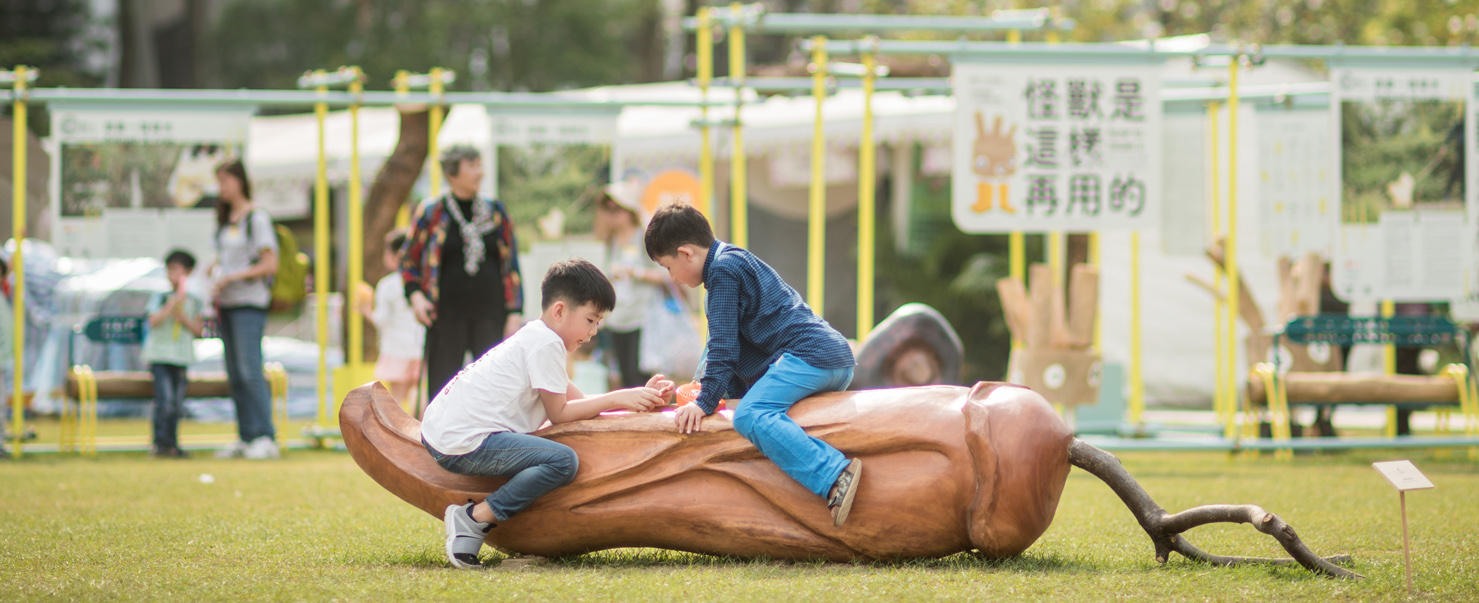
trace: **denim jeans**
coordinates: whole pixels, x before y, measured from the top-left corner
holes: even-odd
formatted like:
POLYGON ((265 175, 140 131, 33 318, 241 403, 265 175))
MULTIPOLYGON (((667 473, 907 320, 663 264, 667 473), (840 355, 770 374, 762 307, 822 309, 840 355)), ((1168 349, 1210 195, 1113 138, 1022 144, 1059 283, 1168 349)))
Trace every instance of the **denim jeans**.
POLYGON ((225 366, 237 417, 239 437, 245 443, 264 436, 275 439, 275 427, 272 421, 270 390, 264 374, 262 344, 268 312, 261 307, 221 308, 219 326, 223 347, 225 366))
POLYGON ((423 445, 441 467, 453 473, 485 477, 512 477, 509 481, 487 496, 486 500, 497 521, 504 521, 531 505, 535 500, 553 490, 570 482, 574 477, 578 468, 578 456, 568 446, 536 436, 510 432, 495 432, 486 437, 478 449, 462 455, 444 455, 423 440, 423 445))
POLYGON ((824 497, 849 462, 841 453, 820 439, 808 436, 800 426, 786 414, 797 401, 816 393, 844 390, 852 380, 854 368, 818 369, 789 354, 783 354, 751 388, 734 411, 732 425, 738 433, 757 446, 762 454, 777 464, 783 471, 815 494, 824 497))
POLYGON ((178 423, 183 411, 183 406, 188 382, 186 367, 170 364, 152 363, 150 367, 154 380, 154 403, 152 421, 154 446, 163 449, 178 448, 178 423))

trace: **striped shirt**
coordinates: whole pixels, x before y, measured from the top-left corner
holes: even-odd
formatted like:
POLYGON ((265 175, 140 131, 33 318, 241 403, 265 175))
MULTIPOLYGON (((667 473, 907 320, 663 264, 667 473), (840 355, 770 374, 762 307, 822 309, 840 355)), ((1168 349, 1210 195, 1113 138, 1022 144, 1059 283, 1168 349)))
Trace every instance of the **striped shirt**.
POLYGON ((707 254, 702 275, 707 294, 706 305, 709 335, 706 353, 706 369, 700 381, 702 389, 696 403, 708 414, 712 414, 723 397, 742 397, 783 353, 788 353, 817 369, 838 369, 856 366, 855 359, 845 338, 812 310, 795 290, 783 281, 773 269, 747 250, 715 240, 707 254))

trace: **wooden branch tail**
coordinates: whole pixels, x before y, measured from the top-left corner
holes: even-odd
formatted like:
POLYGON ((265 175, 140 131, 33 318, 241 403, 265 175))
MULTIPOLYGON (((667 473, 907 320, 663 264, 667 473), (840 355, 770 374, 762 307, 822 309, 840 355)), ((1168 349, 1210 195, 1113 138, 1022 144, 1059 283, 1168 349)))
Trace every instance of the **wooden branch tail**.
POLYGON ((1340 578, 1359 579, 1365 576, 1334 565, 1351 561, 1347 555, 1323 558, 1312 552, 1299 538, 1293 528, 1276 515, 1254 505, 1205 505, 1171 515, 1155 502, 1123 467, 1115 456, 1075 438, 1070 445, 1069 460, 1071 464, 1100 478, 1121 498, 1153 541, 1157 563, 1165 563, 1173 551, 1190 559, 1221 566, 1248 564, 1292 565, 1297 563, 1310 571, 1340 578), (1220 556, 1203 552, 1180 535, 1189 529, 1212 523, 1248 523, 1261 532, 1272 536, 1293 558, 1286 559, 1220 556))

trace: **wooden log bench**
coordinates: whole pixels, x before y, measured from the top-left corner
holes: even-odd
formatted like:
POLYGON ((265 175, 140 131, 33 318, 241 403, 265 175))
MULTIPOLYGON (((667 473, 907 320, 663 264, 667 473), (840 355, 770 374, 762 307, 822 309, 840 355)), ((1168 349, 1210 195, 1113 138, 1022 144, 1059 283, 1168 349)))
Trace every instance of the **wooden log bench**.
MULTIPOLYGON (((1277 349, 1282 338, 1296 344, 1327 344, 1333 347, 1360 344, 1376 344, 1411 347, 1457 344, 1464 353, 1465 363, 1450 364, 1437 376, 1281 371, 1278 354, 1273 354, 1273 362, 1258 363, 1250 371, 1247 384, 1248 411, 1260 406, 1267 409, 1273 440, 1291 440, 1290 405, 1375 404, 1414 409, 1438 407, 1444 411, 1439 424, 1440 434, 1447 434, 1447 411, 1457 406, 1465 416, 1465 436, 1479 436, 1479 398, 1467 358, 1471 358, 1467 333, 1443 317, 1352 317, 1341 315, 1317 315, 1294 318, 1273 335, 1273 346, 1277 349)), ((1288 456, 1291 451, 1281 450, 1280 455, 1288 456)))
MULTIPOLYGON (((94 371, 90 366, 73 360, 73 342, 69 341, 68 359, 71 367, 66 377, 65 396, 61 410, 61 438, 59 450, 64 452, 73 451, 91 454, 96 452, 97 430, 97 403, 99 399, 119 400, 152 401, 154 397, 154 378, 150 371, 94 371)), ((142 344, 148 317, 143 315, 99 315, 83 325, 74 326, 73 338, 83 336, 93 343, 136 345, 142 344)), ((226 372, 188 372, 185 398, 227 398, 232 394, 226 372)), ((281 364, 270 361, 263 366, 268 382, 273 406, 272 416, 280 437, 287 418, 286 404, 288 384, 287 375, 281 364)), ((206 338, 216 338, 208 326, 206 338)))

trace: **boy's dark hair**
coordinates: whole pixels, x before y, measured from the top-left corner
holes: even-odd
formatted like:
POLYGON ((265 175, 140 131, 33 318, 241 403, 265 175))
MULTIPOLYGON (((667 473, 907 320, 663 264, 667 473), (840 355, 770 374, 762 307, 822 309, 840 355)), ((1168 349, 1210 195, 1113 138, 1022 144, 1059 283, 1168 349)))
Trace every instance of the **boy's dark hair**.
POLYGON ((480 153, 475 147, 465 144, 458 144, 447 148, 440 154, 439 161, 444 177, 453 177, 459 174, 461 162, 465 160, 480 160, 480 153))
POLYGON ((398 228, 389 232, 386 237, 387 250, 398 253, 401 252, 408 238, 408 231, 404 228, 398 228))
POLYGON ((713 244, 715 237, 707 219, 700 211, 690 205, 682 203, 676 203, 659 208, 650 221, 644 236, 646 251, 649 257, 654 260, 660 257, 676 255, 677 249, 683 245, 690 244, 707 249, 713 244))
POLYGON ((541 309, 548 309, 556 300, 562 300, 575 307, 593 302, 599 312, 608 312, 615 306, 616 296, 613 286, 604 274, 594 265, 586 260, 576 259, 554 263, 547 272, 541 286, 542 302, 541 309))
POLYGON ((196 264, 196 258, 186 250, 177 249, 169 253, 165 259, 165 265, 168 266, 174 264, 180 265, 187 271, 193 271, 196 264))

